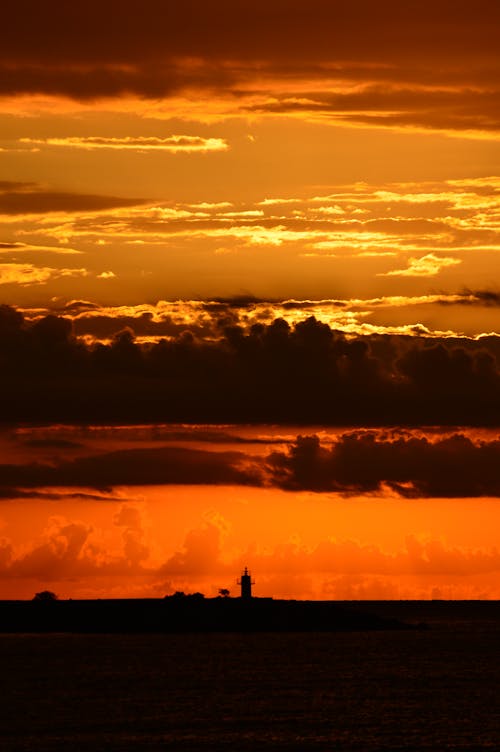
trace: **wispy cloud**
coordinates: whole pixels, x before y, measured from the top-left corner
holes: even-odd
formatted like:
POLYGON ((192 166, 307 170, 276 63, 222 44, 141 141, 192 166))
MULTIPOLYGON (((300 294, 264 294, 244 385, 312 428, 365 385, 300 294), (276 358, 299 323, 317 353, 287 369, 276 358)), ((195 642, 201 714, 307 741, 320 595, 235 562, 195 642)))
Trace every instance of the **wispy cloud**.
POLYGON ((205 138, 200 136, 182 135, 172 135, 164 138, 154 137, 125 137, 119 138, 94 136, 84 137, 44 138, 46 139, 24 138, 19 139, 18 143, 32 147, 63 147, 88 151, 105 149, 104 150, 132 151, 142 153, 152 152, 189 153, 225 151, 230 147, 226 139, 220 138, 205 138))
MULTIPOLYGON (((292 296, 316 300, 328 297, 342 288, 327 286, 326 278, 350 280, 342 295, 349 298, 359 295, 356 279, 361 281, 365 297, 369 290, 384 296, 394 291, 394 280, 400 278, 404 294, 428 294, 428 281, 439 275, 445 282, 444 290, 461 288, 455 274, 460 263, 468 285, 478 289, 489 286, 485 271, 491 269, 492 255, 500 250, 500 179, 493 176, 476 180, 332 185, 321 193, 311 190, 307 196, 292 196, 253 201, 214 202, 148 201, 72 193, 57 193, 36 185, 0 183, 0 221, 3 232, 0 254, 13 254, 4 260, 18 263, 25 258, 36 266, 56 267, 51 257, 42 258, 43 249, 78 250, 86 255, 84 264, 96 274, 112 271, 124 283, 132 267, 150 275, 149 299, 168 297, 193 298, 193 268, 209 264, 213 273, 211 284, 200 276, 195 294, 201 298, 232 295, 242 287, 242 268, 248 269, 244 288, 265 299, 271 289, 277 300, 292 296), (277 264, 287 266, 287 275, 276 278, 277 264), (160 285, 160 276, 173 281, 166 287, 160 285), (267 271, 276 280, 269 288, 267 271)), ((424 319, 426 328, 449 329, 445 327, 424 319)), ((488 330, 498 330, 498 321, 488 330)), ((338 324, 353 325, 345 320, 338 324)))
POLYGON ((108 211, 120 207, 132 206, 145 203, 144 199, 139 199, 93 194, 87 194, 69 191, 55 191, 37 183, 24 183, 12 181, 0 181, 0 215, 7 218, 18 217, 24 222, 24 216, 35 215, 44 215, 49 213, 66 214, 108 211))
MULTIPOLYGON (((293 246, 307 258, 335 257, 348 255, 374 258, 411 253, 415 261, 403 276, 428 276, 439 267, 451 266, 449 254, 496 250, 500 249, 500 198, 498 177, 478 181, 392 184, 377 185, 361 184, 337 186, 333 192, 305 197, 268 199, 254 203, 236 204, 201 202, 197 204, 170 203, 148 205, 144 202, 103 197, 73 196, 65 198, 48 192, 12 190, 6 217, 36 207, 53 212, 68 203, 68 217, 45 218, 42 229, 37 222, 36 230, 57 241, 71 242, 74 237, 93 242, 138 242, 153 244, 173 238, 180 240, 219 239, 241 246, 293 246), (78 218, 73 215, 73 205, 81 208, 78 218), (106 212, 106 201, 112 204, 106 212)), ((7 199, 0 196, 0 211, 7 199)))
POLYGON ((51 280, 63 277, 83 277, 88 276, 89 272, 83 268, 60 268, 40 267, 27 263, 23 264, 19 263, 0 263, 0 285, 15 284, 22 286, 27 286, 45 284, 51 280))
POLYGON ((462 260, 448 257, 439 257, 433 254, 428 254, 420 258, 409 258, 407 268, 390 271, 378 274, 378 276, 420 277, 425 277, 436 276, 442 270, 448 267, 460 264, 462 260))
POLYGON ((40 245, 28 244, 20 242, 6 242, 4 243, 0 243, 0 254, 16 254, 21 253, 32 254, 41 253, 43 254, 48 253, 60 255, 80 255, 82 251, 63 245, 58 246, 40 245))

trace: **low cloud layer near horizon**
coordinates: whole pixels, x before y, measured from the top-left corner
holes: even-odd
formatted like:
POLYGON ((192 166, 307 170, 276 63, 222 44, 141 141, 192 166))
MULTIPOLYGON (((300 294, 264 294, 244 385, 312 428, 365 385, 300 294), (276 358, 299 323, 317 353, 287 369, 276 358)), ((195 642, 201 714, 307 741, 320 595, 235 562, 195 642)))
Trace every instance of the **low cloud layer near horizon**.
MULTIPOLYGON (((348 599, 428 597, 487 597, 484 585, 500 571, 500 553, 495 547, 471 548, 449 544, 428 536, 408 535, 395 550, 387 550, 383 545, 363 543, 355 539, 329 536, 326 531, 312 547, 297 541, 283 542, 265 549, 253 546, 228 554, 224 519, 209 517, 187 531, 176 547, 158 557, 145 516, 137 504, 124 503, 117 506, 111 524, 115 539, 112 546, 89 522, 54 514, 39 535, 20 548, 4 537, 0 542, 0 584, 4 588, 15 582, 29 598, 39 582, 63 592, 101 598, 103 593, 136 593, 157 597, 181 588, 200 588, 210 595, 217 595, 217 583, 232 584, 235 574, 251 560, 253 571, 259 573, 257 589, 258 595, 342 598, 348 599)), ((495 585, 488 593, 493 598, 498 592, 495 585)))

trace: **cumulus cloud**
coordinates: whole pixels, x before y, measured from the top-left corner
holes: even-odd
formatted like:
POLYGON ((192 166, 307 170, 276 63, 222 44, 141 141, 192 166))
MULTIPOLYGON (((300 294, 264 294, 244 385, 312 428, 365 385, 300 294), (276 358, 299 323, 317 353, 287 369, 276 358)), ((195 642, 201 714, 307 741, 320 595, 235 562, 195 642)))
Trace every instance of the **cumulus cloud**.
POLYGON ((49 524, 45 532, 43 541, 33 547, 21 556, 10 559, 8 570, 19 577, 34 577, 49 581, 60 578, 62 570, 66 578, 73 576, 78 572, 87 569, 92 557, 88 557, 87 541, 91 530, 90 526, 82 522, 68 521, 61 517, 54 517, 49 520, 49 524))
POLYGON ((444 583, 449 597, 470 597, 473 588, 469 585, 471 578, 497 574, 500 570, 500 553, 497 548, 482 549, 452 546, 441 540, 410 535, 394 550, 385 550, 379 545, 362 543, 356 540, 325 537, 310 547, 298 542, 279 543, 265 551, 254 545, 230 558, 225 555, 224 533, 214 525, 206 523, 187 532, 181 548, 168 557, 157 571, 171 582, 206 582, 208 578, 225 580, 249 564, 253 572, 260 572, 257 587, 259 595, 292 597, 299 592, 304 597, 322 597, 344 599, 379 599, 440 597, 437 583, 444 583))
POLYGON ((141 513, 138 509, 130 505, 123 505, 114 517, 114 525, 121 530, 121 546, 117 548, 106 545, 89 524, 79 520, 70 520, 61 515, 55 515, 49 518, 47 525, 40 538, 17 550, 8 539, 0 540, 0 577, 4 579, 10 577, 37 580, 43 582, 76 580, 96 576, 128 576, 150 571, 145 565, 150 555, 141 513))
POLYGON ((500 457, 500 443, 496 440, 474 440, 458 432, 434 441, 425 436, 411 435, 382 436, 376 432, 362 431, 344 434, 332 447, 322 447, 318 436, 300 436, 287 453, 273 452, 268 459, 272 479, 280 486, 291 490, 334 491, 351 494, 382 492, 387 487, 404 497, 453 497, 498 496, 500 491, 496 470, 500 457))
MULTIPOLYGON (((416 295, 392 295, 366 299, 358 298, 311 300, 290 299, 286 300, 261 300, 252 296, 237 296, 231 299, 160 301, 135 305, 103 306, 91 301, 56 301, 49 308, 23 309, 26 320, 33 321, 50 314, 54 315, 71 316, 75 334, 98 340, 108 340, 120 330, 129 327, 139 339, 146 337, 150 340, 175 337, 188 329, 198 340, 212 340, 220 337, 222 327, 230 323, 250 327, 255 323, 268 325, 276 318, 283 318, 291 327, 312 316, 336 330, 351 335, 365 335, 384 334, 427 337, 460 337, 459 332, 449 329, 445 332, 411 324, 420 320, 422 309, 431 310, 435 307, 462 308, 494 308, 498 306, 498 292, 486 290, 465 290, 455 293, 416 295), (389 323, 398 309, 404 309, 408 323, 389 323), (380 319, 376 324, 369 321, 375 314, 380 319)), ((483 329, 476 329, 475 336, 483 334, 483 329)))
MULTIPOLYGON (((256 422, 345 425, 404 424, 497 425, 500 388, 500 339, 495 336, 477 338, 381 335, 348 336, 311 316, 292 324, 281 317, 267 322, 257 319, 241 320, 231 305, 199 304, 198 311, 216 310, 215 320, 174 321, 166 316, 158 325, 151 310, 113 321, 98 316, 95 326, 108 333, 109 341, 86 344, 75 336, 70 317, 38 315, 26 322, 22 314, 6 307, 0 309, 0 354, 3 358, 2 380, 9 399, 3 407, 4 420, 82 422, 198 422, 229 423, 256 422), (133 337, 136 324, 142 331, 169 336, 140 344, 133 337), (48 390, 53 395, 49 403, 45 397, 48 390), (131 324, 120 330, 116 324, 131 324)), ((83 303, 82 310, 89 314, 96 310, 83 303)))
POLYGON ((6 538, 0 539, 0 577, 3 581, 56 583, 66 589, 109 595, 110 581, 122 593, 134 588, 138 579, 144 589, 150 588, 156 595, 182 588, 197 589, 215 581, 226 584, 246 565, 259 574, 256 590, 258 594, 279 597, 301 596, 353 599, 380 598, 441 597, 439 586, 444 585, 449 597, 461 597, 474 591, 469 584, 472 579, 497 575, 500 570, 500 552, 495 548, 470 548, 454 546, 438 539, 409 536, 394 550, 385 550, 381 546, 325 536, 309 547, 299 542, 278 543, 264 550, 254 545, 245 550, 228 552, 223 525, 208 516, 201 524, 187 531, 183 543, 160 563, 152 559, 150 536, 141 512, 135 505, 122 505, 114 516, 114 526, 122 532, 117 542, 111 543, 85 522, 57 515, 50 518, 41 536, 19 548, 6 538))
POLYGON ((220 558, 221 550, 221 529, 213 523, 207 523, 203 527, 191 530, 187 533, 182 549, 176 552, 164 562, 160 569, 161 574, 168 577, 177 576, 191 577, 203 575, 210 571, 225 569, 221 564, 220 558))

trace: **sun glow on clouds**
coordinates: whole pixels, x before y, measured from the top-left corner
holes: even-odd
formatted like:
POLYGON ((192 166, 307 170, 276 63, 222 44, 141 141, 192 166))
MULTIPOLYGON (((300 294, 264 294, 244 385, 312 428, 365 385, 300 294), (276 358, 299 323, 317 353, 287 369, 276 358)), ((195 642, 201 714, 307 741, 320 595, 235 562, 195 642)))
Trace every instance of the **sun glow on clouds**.
POLYGON ((294 118, 387 128, 432 130, 499 138, 497 38, 498 11, 494 3, 480 0, 479 7, 441 1, 438 8, 423 8, 418 20, 409 8, 388 0, 374 8, 371 0, 358 0, 340 14, 335 6, 320 0, 311 0, 307 15, 299 3, 270 5, 262 0, 241 7, 218 0, 206 8, 189 2, 175 8, 158 7, 156 0, 145 0, 140 18, 133 3, 125 2, 119 12, 93 0, 80 9, 59 9, 57 24, 35 10, 27 16, 13 4, 5 12, 5 28, 23 28, 23 36, 5 41, 2 58, 2 92, 8 106, 28 109, 57 107, 65 112, 93 108, 97 102, 116 112, 131 110, 150 116, 207 119, 250 116, 294 118), (34 43, 43 35, 44 47, 34 43), (106 31, 113 28, 112 39, 106 31))
POLYGON ((352 0, 341 5, 323 0, 268 0, 165 3, 155 0, 76 3, 6 3, 2 11, 3 36, 0 57, 0 280, 0 351, 4 421, 66 422, 69 426, 0 434, 0 498, 10 499, 1 509, 0 592, 29 597, 52 581, 61 595, 162 595, 176 589, 201 589, 212 595, 248 564, 259 571, 259 594, 295 597, 499 597, 500 565, 496 544, 499 448, 494 435, 480 436, 475 429, 404 432, 404 424, 497 425, 500 406, 500 295, 497 288, 500 242, 498 2, 439 0, 415 8, 398 0, 352 0), (77 429, 68 424, 78 422, 214 421, 212 428, 77 429), (215 425, 261 418, 271 423, 324 423, 316 429, 278 436, 215 425), (324 425, 390 426, 378 431, 328 432, 324 425))
POLYGON ((220 138, 205 138, 197 136, 179 135, 173 135, 165 138, 153 137, 140 137, 108 138, 95 136, 91 137, 72 137, 39 139, 27 138, 19 139, 19 143, 39 147, 64 147, 89 151, 101 149, 132 151, 142 153, 163 151, 173 153, 191 153, 217 151, 226 151, 229 147, 227 140, 220 138))
POLYGON ((0 285, 13 284, 17 284, 21 286, 40 285, 44 284, 51 280, 66 277, 87 277, 88 271, 83 268, 61 268, 37 267, 31 264, 0 263, 0 285))
POLYGON ((407 269, 395 270, 383 273, 379 273, 380 276, 393 276, 424 277, 435 276, 444 268, 462 263, 460 259, 444 257, 439 257, 432 254, 428 254, 420 258, 409 258, 407 269))
MULTIPOLYGON (((58 272, 52 260, 39 264, 40 253, 80 252, 90 279, 113 281, 105 287, 116 296, 140 265, 150 295, 160 301, 165 292, 161 279, 191 279, 193 264, 212 269, 222 283, 215 291, 220 298, 231 298, 244 268, 246 288, 267 303, 256 305, 253 314, 270 319, 279 315, 292 323, 311 314, 349 334, 396 333, 439 335, 467 332, 474 337, 500 328, 492 308, 488 324, 480 324, 463 305, 460 280, 442 285, 452 291, 433 298, 423 284, 429 279, 455 274, 458 267, 466 267, 468 283, 475 289, 487 289, 484 274, 490 275, 492 253, 500 250, 500 181, 496 177, 428 183, 350 184, 300 197, 282 197, 251 202, 210 201, 120 204, 120 199, 81 194, 50 193, 37 184, 0 184, 6 203, 1 219, 5 240, 0 246, 6 262, 19 265, 18 251, 32 267, 55 270, 14 275, 20 267, 5 268, 5 278, 26 288, 43 280, 58 297, 57 282, 70 274, 65 266, 58 272), (334 281, 342 274, 342 306, 321 305, 321 300, 335 299, 327 276, 331 274, 334 281), (268 270, 286 263, 287 275, 277 276, 272 297, 264 286, 268 270), (394 282, 399 279, 406 285, 400 299, 407 301, 405 314, 396 315, 394 282), (459 293, 462 314, 455 316, 440 303, 459 293), (278 302, 293 298, 320 302, 293 311, 278 302), (388 302, 376 312, 370 304, 353 307, 352 300, 368 301, 377 298, 388 302), (416 299, 428 300, 424 318, 415 308, 416 299), (299 284, 292 291, 282 283, 293 275, 299 284), (359 295, 359 282, 364 280, 364 295, 359 295), (61 211, 61 205, 70 205, 71 211, 61 211)), ((196 291, 207 301, 214 300, 214 288, 199 278, 196 291)), ((101 307, 103 316, 126 307, 118 304, 101 307)), ((91 284, 78 293, 93 301, 91 284)), ((173 297, 188 300, 193 300, 182 288, 173 297)), ((155 337, 154 331, 136 333, 140 337, 155 337)), ((186 327, 192 318, 185 307, 186 327)), ((128 308, 141 311, 139 303, 128 308)))
MULTIPOLYGON (((459 259, 437 256, 436 252, 467 252, 500 248, 500 203, 496 178, 456 186, 451 191, 448 183, 434 184, 432 192, 425 185, 394 185, 391 190, 381 190, 376 186, 362 185, 341 187, 336 193, 306 198, 268 199, 253 205, 232 205, 227 202, 123 207, 95 212, 80 211, 78 217, 46 214, 37 224, 36 231, 60 242, 75 239, 90 241, 106 240, 116 243, 127 240, 141 240, 145 243, 154 243, 171 238, 176 240, 231 239, 237 243, 268 246, 294 245, 302 248, 304 257, 310 258, 332 250, 346 254, 384 256, 406 252, 421 253, 406 271, 390 270, 385 276, 428 276, 457 263, 459 259), (489 187, 489 195, 484 195, 484 185, 489 187)), ((7 212, 2 221, 7 224, 13 220, 7 212)), ((30 234, 27 226, 21 232, 25 236, 30 234)))
MULTIPOLYGON (((389 296, 370 299, 354 299, 261 301, 256 300, 228 301, 215 300, 201 301, 178 300, 174 301, 159 301, 155 304, 105 306, 89 301, 75 300, 66 302, 54 301, 52 306, 22 309, 27 321, 34 322, 49 314, 71 317, 76 334, 88 341, 109 341, 114 334, 125 327, 130 327, 134 332, 138 342, 153 342, 163 339, 174 338, 184 331, 192 331, 198 339, 214 342, 221 337, 221 322, 229 321, 248 328, 255 324, 270 324, 279 317, 292 326, 305 321, 312 316, 336 330, 352 336, 381 334, 387 334, 434 338, 464 336, 460 327, 451 328, 460 311, 489 310, 494 314, 500 307, 499 296, 485 291, 465 291, 459 294, 439 294, 416 296, 389 296), (450 327, 445 330, 419 323, 429 316, 429 311, 448 312, 450 327), (396 323, 402 317, 404 322, 396 323)), ((99 279, 112 279, 116 276, 111 272, 102 272, 99 279)), ((473 338, 484 336, 484 329, 468 333, 473 338)))

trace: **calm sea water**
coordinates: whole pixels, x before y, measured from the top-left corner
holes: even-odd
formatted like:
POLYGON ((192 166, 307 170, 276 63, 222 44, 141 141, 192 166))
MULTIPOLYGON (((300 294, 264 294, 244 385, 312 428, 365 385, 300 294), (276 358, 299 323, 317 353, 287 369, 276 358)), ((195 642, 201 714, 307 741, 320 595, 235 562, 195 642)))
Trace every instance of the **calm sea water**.
POLYGON ((34 750, 38 752, 120 750, 364 750, 447 750, 500 749, 500 625, 496 619, 436 620, 428 631, 333 634, 311 634, 67 635, 0 635, 1 704, 0 747, 7 752, 34 750))

